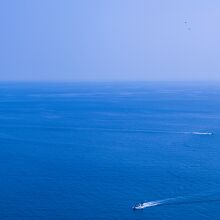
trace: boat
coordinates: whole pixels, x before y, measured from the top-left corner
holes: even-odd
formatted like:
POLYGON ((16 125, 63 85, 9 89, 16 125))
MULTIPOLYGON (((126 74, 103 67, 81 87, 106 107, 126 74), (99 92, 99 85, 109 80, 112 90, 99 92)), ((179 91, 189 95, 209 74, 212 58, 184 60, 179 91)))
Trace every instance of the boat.
POLYGON ((134 209, 132 210, 142 210, 146 208, 156 206, 161 204, 160 201, 154 201, 150 202, 146 202, 140 203, 135 204, 132 208, 134 209))
POLYGON ((135 210, 140 210, 145 208, 144 205, 144 203, 138 203, 136 204, 132 207, 134 211, 135 210))

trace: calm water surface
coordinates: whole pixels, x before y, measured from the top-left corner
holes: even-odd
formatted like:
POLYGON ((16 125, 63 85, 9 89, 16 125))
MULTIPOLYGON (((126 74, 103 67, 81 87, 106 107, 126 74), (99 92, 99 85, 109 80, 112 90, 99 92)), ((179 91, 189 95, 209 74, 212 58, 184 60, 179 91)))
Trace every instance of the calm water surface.
POLYGON ((0 219, 13 220, 47 219, 58 220, 103 220, 140 220, 144 219, 159 220, 191 220, 220 219, 220 89, 218 85, 166 83, 67 83, 60 84, 50 83, 35 84, 31 83, 1 83, 0 89, 0 219), (159 201, 160 205, 134 212, 131 208, 136 202, 146 201, 159 201))

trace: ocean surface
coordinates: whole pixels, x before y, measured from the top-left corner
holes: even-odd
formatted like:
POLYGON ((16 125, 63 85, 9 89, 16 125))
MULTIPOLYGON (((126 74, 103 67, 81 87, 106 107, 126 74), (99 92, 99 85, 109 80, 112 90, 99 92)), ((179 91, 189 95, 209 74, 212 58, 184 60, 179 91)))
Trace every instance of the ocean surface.
POLYGON ((184 83, 156 83, 0 83, 0 220, 147 220, 193 220, 220 219, 220 88, 219 84, 184 83), (137 211, 132 210, 133 204, 145 201, 145 209, 137 211))

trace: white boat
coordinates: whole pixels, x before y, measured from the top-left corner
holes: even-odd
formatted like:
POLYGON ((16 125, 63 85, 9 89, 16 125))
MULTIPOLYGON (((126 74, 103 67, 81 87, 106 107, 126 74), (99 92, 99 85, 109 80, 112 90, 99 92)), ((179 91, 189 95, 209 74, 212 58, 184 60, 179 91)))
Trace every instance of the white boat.
POLYGON ((133 210, 139 210, 144 209, 143 203, 138 203, 133 206, 133 210))
POLYGON ((147 202, 139 203, 135 204, 132 208, 134 209, 132 210, 140 210, 150 207, 156 206, 160 204, 160 202, 158 201, 154 201, 156 202, 147 202))

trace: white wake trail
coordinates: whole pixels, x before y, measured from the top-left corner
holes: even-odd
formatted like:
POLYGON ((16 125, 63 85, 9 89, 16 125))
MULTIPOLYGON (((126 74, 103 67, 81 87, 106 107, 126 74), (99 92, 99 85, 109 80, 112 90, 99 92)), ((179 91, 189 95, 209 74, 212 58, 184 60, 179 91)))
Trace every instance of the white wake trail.
POLYGON ((141 210, 152 207, 156 206, 169 205, 175 205, 188 204, 201 203, 216 202, 220 202, 220 194, 218 193, 216 194, 198 195, 182 197, 167 198, 167 199, 151 201, 140 203, 138 203, 133 206, 133 210, 141 210))
POLYGON ((152 207, 161 205, 165 204, 169 204, 176 201, 179 198, 170 198, 166 199, 160 200, 151 201, 140 203, 135 204, 133 207, 134 210, 139 210, 152 207))

